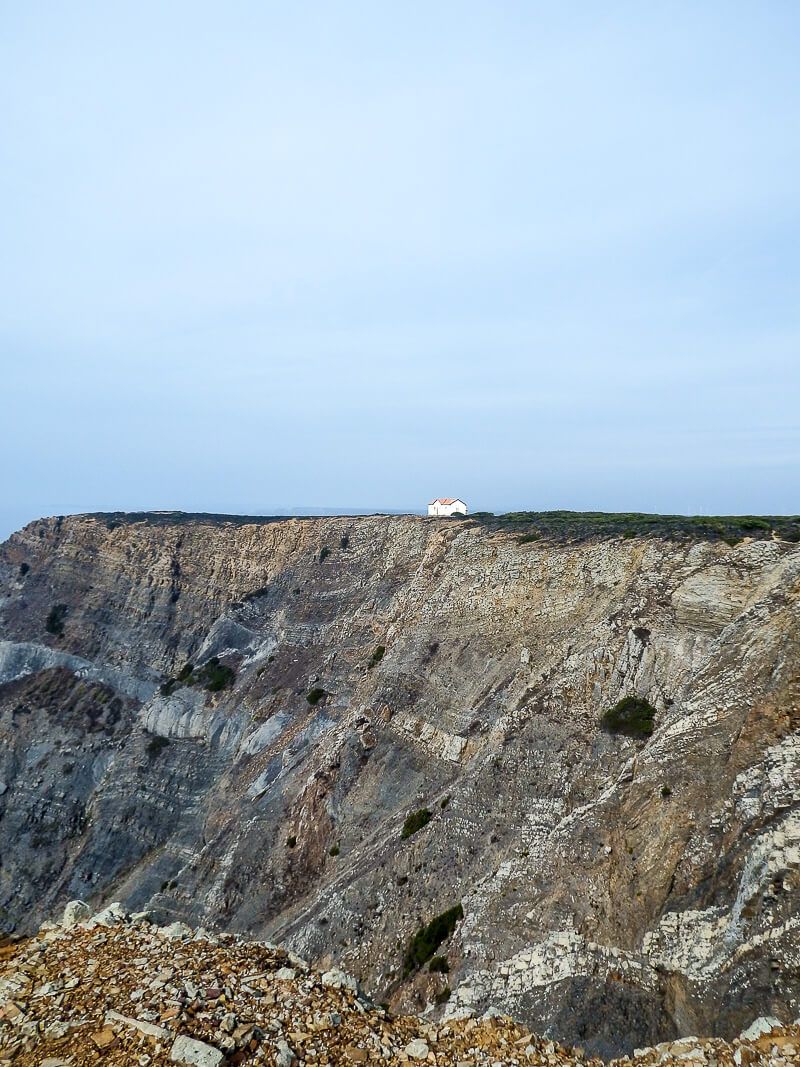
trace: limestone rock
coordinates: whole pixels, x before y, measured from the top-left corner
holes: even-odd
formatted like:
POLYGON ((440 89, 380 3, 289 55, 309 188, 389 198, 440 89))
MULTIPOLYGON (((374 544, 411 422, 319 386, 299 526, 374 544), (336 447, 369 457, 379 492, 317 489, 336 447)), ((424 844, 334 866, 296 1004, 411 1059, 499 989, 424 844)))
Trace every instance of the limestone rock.
POLYGON ((430 1050, 428 1044, 422 1039, 414 1039, 405 1046, 404 1051, 407 1056, 414 1060, 423 1060, 427 1059, 430 1050))
POLYGON ((756 1019, 741 1033, 740 1038, 744 1040, 753 1041, 762 1036, 768 1034, 773 1030, 782 1027, 781 1020, 771 1016, 763 1016, 756 1019))
POLYGON ((178 940, 191 938, 193 935, 193 929, 186 924, 181 922, 174 922, 168 926, 160 928, 160 935, 170 940, 178 940))
POLYGON ((357 993, 359 989, 358 983, 355 977, 338 969, 332 969, 323 973, 321 977, 321 981, 323 985, 339 988, 345 988, 357 993))
POLYGON ((83 922, 89 919, 91 915, 91 910, 88 904, 79 900, 75 900, 70 902, 65 906, 62 921, 62 925, 65 929, 69 929, 78 923, 83 922))
POLYGON ((188 1065, 192 1067, 218 1067, 223 1061, 224 1057, 222 1052, 204 1042, 184 1036, 180 1036, 175 1039, 170 1051, 170 1062, 188 1065))

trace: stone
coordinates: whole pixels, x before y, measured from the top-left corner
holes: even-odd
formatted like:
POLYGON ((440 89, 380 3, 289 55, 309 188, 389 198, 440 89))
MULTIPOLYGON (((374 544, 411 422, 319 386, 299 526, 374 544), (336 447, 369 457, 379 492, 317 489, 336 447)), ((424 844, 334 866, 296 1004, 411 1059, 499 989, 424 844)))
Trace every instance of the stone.
POLYGON ((92 1034, 90 1038, 92 1042, 99 1050, 104 1051, 115 1045, 118 1040, 116 1033, 112 1028, 108 1027, 92 1034))
POLYGON ((83 922, 89 919, 91 915, 91 910, 88 904, 80 900, 73 900, 65 906, 61 924, 64 929, 69 929, 78 923, 83 922))
POLYGON ((290 1067, 296 1061, 296 1056, 294 1052, 285 1040, 279 1040, 276 1044, 276 1067, 290 1067))
POLYGON ((171 1032, 164 1028, 149 1022, 123 1015, 113 1010, 106 1011, 105 1021, 108 1023, 116 1023, 133 1029, 147 1036, 160 1040, 164 1040, 172 1037, 171 1032))
POLYGON ((770 1016, 762 1016, 754 1020, 747 1029, 740 1034, 740 1039, 753 1041, 775 1029, 781 1027, 782 1023, 777 1018, 770 1016))
POLYGON ((348 989, 357 993, 359 988, 358 982, 355 977, 339 969, 332 969, 323 973, 321 977, 321 983, 326 986, 348 989))
POLYGON ((180 1036, 175 1039, 170 1051, 170 1062, 188 1065, 192 1067, 218 1067, 223 1062, 224 1056, 219 1050, 204 1042, 184 1036, 180 1036))
POLYGON ((414 1039, 405 1046, 404 1051, 407 1056, 411 1059, 418 1060, 423 1060, 427 1059, 430 1050, 428 1045, 423 1039, 414 1039))
POLYGON ((294 968, 282 967, 275 972, 275 979, 282 981, 291 981, 295 979, 297 973, 294 968))
POLYGON ((92 926, 113 926, 124 922, 127 917, 127 913, 119 902, 113 902, 100 911, 94 914, 87 923, 92 926))
POLYGON ((159 929, 160 935, 168 939, 173 940, 187 939, 193 937, 193 931, 188 925, 182 922, 177 921, 159 929))

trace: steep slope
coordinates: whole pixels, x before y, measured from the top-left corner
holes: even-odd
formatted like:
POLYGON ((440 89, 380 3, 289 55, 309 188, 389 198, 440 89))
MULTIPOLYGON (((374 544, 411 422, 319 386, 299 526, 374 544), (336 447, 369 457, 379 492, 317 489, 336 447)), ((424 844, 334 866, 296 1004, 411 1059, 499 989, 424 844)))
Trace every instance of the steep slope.
POLYGON ((71 897, 119 898, 131 909, 147 906, 163 921, 178 918, 277 939, 324 966, 341 961, 377 1000, 413 1010, 453 993, 445 1010, 507 1008, 538 1031, 607 1054, 693 1031, 733 1036, 759 1014, 795 1017, 800 983, 800 745, 798 741, 800 547, 776 541, 683 544, 635 538, 525 544, 476 524, 409 517, 235 522, 71 518, 33 523, 0 547, 0 904, 5 927, 26 933, 71 897), (446 955, 451 973, 432 972, 405 956, 414 933, 460 902, 465 916, 435 953, 446 955), (656 710, 654 734, 639 740, 600 729, 602 712, 630 693, 645 697, 656 710), (405 816, 423 809, 432 816, 422 828, 403 838, 405 816))

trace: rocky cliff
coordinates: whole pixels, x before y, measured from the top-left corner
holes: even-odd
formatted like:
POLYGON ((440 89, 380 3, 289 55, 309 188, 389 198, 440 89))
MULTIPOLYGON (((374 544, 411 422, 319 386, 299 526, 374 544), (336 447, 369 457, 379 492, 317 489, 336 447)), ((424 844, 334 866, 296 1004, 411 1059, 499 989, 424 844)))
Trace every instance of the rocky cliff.
POLYGON ((606 1055, 697 1031, 732 1037, 759 1014, 794 1019, 800 995, 800 546, 775 539, 685 543, 638 537, 526 543, 474 522, 387 517, 238 522, 139 517, 135 521, 86 516, 34 522, 0 546, 0 920, 7 931, 29 932, 69 898, 120 899, 131 910, 147 907, 162 922, 179 919, 280 941, 321 966, 344 965, 378 1002, 436 1014, 505 1009, 544 1034, 606 1055), (632 694, 655 708, 654 731, 638 738, 600 728, 604 712, 632 694))

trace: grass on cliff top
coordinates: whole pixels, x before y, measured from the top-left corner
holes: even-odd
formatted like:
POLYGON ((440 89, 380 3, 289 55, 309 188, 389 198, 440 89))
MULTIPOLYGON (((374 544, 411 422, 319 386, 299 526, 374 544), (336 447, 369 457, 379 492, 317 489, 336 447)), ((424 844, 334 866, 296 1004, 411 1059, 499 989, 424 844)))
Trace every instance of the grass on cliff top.
POLYGON ((489 529, 506 531, 516 534, 519 544, 530 543, 540 540, 583 541, 595 538, 634 537, 664 538, 679 541, 723 541, 733 546, 745 537, 762 540, 778 539, 796 543, 800 541, 800 516, 693 516, 590 512, 552 511, 548 512, 512 512, 496 515, 484 512, 475 513, 469 518, 489 529))
MULTIPOLYGON (((476 512, 468 516, 455 516, 449 521, 477 523, 489 529, 507 531, 517 535, 518 541, 524 544, 539 540, 580 542, 591 539, 621 537, 655 537, 683 541, 721 541, 734 545, 745 537, 768 540, 773 537, 795 543, 800 542, 800 516, 697 516, 565 511, 520 511, 503 513, 476 512)), ((102 522, 110 529, 126 525, 141 524, 155 526, 205 525, 234 526, 281 522, 298 516, 263 516, 176 512, 127 512, 93 513, 90 517, 102 522)), ((319 515, 306 518, 325 518, 319 515)))

